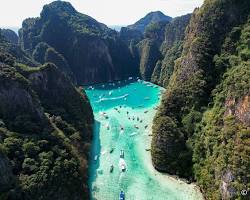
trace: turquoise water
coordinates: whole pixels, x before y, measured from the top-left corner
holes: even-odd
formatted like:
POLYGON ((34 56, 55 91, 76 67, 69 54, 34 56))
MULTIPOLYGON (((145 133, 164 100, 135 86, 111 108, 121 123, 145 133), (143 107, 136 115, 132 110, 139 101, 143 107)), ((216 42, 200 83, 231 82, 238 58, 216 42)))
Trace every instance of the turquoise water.
POLYGON ((85 89, 94 111, 95 119, 95 129, 91 152, 89 167, 89 184, 91 192, 91 199, 104 200, 114 200, 119 199, 119 194, 121 190, 125 192, 126 199, 137 200, 198 200, 203 198, 194 185, 189 185, 181 181, 155 171, 152 166, 150 154, 151 130, 152 121, 160 101, 161 93, 164 89, 152 84, 138 80, 124 80, 126 81, 96 85, 85 89), (120 151, 124 150, 124 158, 120 158, 120 151), (122 165, 127 169, 122 172, 122 165), (113 165, 113 171, 110 173, 111 165, 113 165))

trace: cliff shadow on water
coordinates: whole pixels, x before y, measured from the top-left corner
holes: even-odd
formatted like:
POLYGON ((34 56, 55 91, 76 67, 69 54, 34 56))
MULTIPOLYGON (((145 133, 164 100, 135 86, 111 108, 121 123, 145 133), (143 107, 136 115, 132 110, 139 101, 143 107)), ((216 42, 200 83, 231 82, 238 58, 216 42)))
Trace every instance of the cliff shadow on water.
POLYGON ((92 143, 92 146, 89 159, 89 174, 93 174, 90 176, 89 177, 88 184, 89 186, 90 194, 95 191, 99 189, 97 188, 93 188, 93 192, 92 190, 91 192, 93 184, 95 181, 97 177, 98 173, 97 169, 99 168, 100 164, 100 155, 101 151, 100 138, 100 128, 101 124, 99 121, 95 120, 94 125, 94 131, 92 143), (94 158, 97 156, 97 159, 94 158))

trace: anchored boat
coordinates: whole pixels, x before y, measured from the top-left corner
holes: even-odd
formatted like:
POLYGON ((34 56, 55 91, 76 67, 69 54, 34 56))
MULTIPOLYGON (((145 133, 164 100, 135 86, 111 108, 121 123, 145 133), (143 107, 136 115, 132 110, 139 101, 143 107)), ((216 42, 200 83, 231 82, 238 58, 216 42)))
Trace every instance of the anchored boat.
POLYGON ((112 164, 110 168, 110 173, 112 173, 114 168, 114 166, 112 164))
POLYGON ((120 200, 125 200, 125 194, 122 190, 120 193, 120 200))
POLYGON ((121 150, 120 153, 120 158, 124 158, 124 150, 121 150))

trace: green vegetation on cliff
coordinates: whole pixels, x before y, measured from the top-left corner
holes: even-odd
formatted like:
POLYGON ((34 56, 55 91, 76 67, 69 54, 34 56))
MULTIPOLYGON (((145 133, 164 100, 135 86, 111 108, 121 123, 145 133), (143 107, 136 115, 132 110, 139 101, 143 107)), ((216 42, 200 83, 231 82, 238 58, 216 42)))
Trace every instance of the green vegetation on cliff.
POLYGON ((162 12, 158 11, 154 12, 151 12, 146 15, 146 16, 139 20, 134 24, 127 26, 130 29, 137 30, 141 32, 142 34, 145 31, 148 25, 160 22, 168 22, 172 20, 172 18, 163 14, 162 12))
POLYGON ((249 23, 250 5, 247 0, 206 0, 201 8, 195 10, 187 29, 180 58, 176 60, 172 75, 167 84, 167 90, 163 97, 159 110, 154 121, 152 147, 152 157, 155 167, 163 171, 180 175, 191 179, 195 178, 208 199, 248 199, 240 194, 241 190, 249 188, 249 177, 246 172, 250 165, 249 152, 249 133, 250 119, 249 82, 250 78, 249 73, 250 48, 249 43, 249 23), (172 149, 175 153, 176 159, 169 155, 172 149), (183 140, 179 140, 179 135, 183 135, 185 144, 183 148, 183 140), (186 167, 179 170, 182 164, 186 167), (172 138, 177 138, 177 140, 171 142, 172 138), (177 145, 182 146, 175 151, 177 145), (164 126, 161 119, 165 119, 164 126), (169 131, 166 126, 172 127, 169 131))
POLYGON ((245 25, 240 27, 235 27, 225 40, 221 54, 215 57, 216 62, 216 66, 220 67, 220 71, 226 71, 222 77, 220 83, 212 93, 213 99, 213 105, 204 114, 201 123, 197 125, 196 135, 189 141, 193 142, 194 150, 194 154, 193 159, 195 164, 194 169, 195 176, 198 182, 206 192, 207 196, 212 199, 233 199, 241 197, 240 191, 250 187, 249 182, 250 178, 247 174, 247 170, 250 166, 249 150, 250 142, 250 52, 250 48, 249 44, 250 36, 250 18, 245 25))
POLYGON ((166 88, 168 85, 170 78, 173 73, 176 59, 180 57, 181 55, 185 33, 186 28, 190 20, 191 16, 192 15, 188 14, 183 16, 174 18, 171 22, 166 25, 164 32, 165 39, 161 45, 160 50, 163 56, 162 57, 163 59, 158 60, 158 61, 154 69, 151 79, 151 81, 157 84, 161 85, 166 88))
POLYGON ((33 58, 39 62, 46 61, 52 62, 60 67, 75 81, 79 84, 94 82, 102 82, 126 78, 129 76, 138 75, 138 69, 134 58, 125 42, 119 38, 119 34, 105 25, 98 22, 94 19, 86 15, 80 13, 75 10, 70 3, 61 1, 56 1, 46 5, 45 5, 39 17, 26 19, 23 23, 21 30, 19 31, 20 37, 20 42, 23 49, 31 55, 33 55, 33 58))
POLYGON ((85 94, 81 93, 74 86, 64 74, 59 71, 60 68, 51 63, 47 63, 42 66, 30 67, 26 64, 31 63, 36 66, 35 62, 17 46, 11 44, 1 36, 0 47, 0 173, 1 177, 0 184, 0 200, 15 199, 58 199, 62 200, 75 199, 88 199, 87 176, 88 164, 87 162, 92 130, 93 116, 92 110, 85 94), (11 50, 18 49, 21 53, 11 50), (25 64, 21 61, 27 61, 25 64))

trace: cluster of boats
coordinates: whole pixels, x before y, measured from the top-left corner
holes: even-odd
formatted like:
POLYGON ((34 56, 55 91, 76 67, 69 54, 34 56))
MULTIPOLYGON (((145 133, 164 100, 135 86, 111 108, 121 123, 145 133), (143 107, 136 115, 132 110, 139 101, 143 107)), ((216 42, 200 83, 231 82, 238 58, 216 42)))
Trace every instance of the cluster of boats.
MULTIPOLYGON (((125 173, 127 166, 126 168, 126 163, 124 159, 125 155, 124 157, 124 150, 121 150, 120 153, 119 167, 123 173, 124 171, 125 173)), ((112 173, 114 169, 114 165, 112 164, 110 167, 110 173, 112 173)), ((98 155, 95 155, 94 157, 94 161, 97 162, 98 158, 98 155)), ((115 148, 111 148, 110 150, 110 154, 113 153, 114 149, 115 148)))
MULTIPOLYGON (((144 122, 143 117, 139 116, 133 116, 128 110, 126 111, 126 109, 122 109, 123 106, 118 106, 114 108, 118 113, 126 112, 126 117, 130 120, 132 121, 133 120, 135 125, 132 126, 136 129, 139 129, 144 127, 145 129, 149 128, 147 124, 142 127, 141 127, 143 120, 144 122)), ((99 99, 100 103, 102 101, 109 100, 122 99, 127 100, 127 98, 128 94, 121 96, 117 97, 114 95, 113 89, 105 94, 105 98, 104 99, 104 95, 100 96, 99 99)), ((118 168, 121 172, 125 172, 127 170, 127 166, 125 160, 125 154, 124 150, 120 150, 120 152, 118 168)), ((144 84, 148 87, 152 87, 156 88, 159 86, 156 86, 150 83, 142 81, 138 76, 136 80, 144 84)), ((119 198, 121 200, 125 200, 125 193, 124 191, 120 191, 119 198)), ((109 173, 113 173, 116 167, 114 164, 111 164, 109 168, 109 173)), ((105 119, 109 119, 109 116, 104 112, 100 112, 100 115, 105 119)), ((118 87, 121 82, 122 81, 119 81, 115 83, 109 83, 110 86, 116 86, 118 87)), ((110 123, 106 122, 104 125, 107 130, 111 129, 110 123)), ((118 125, 117 129, 121 131, 122 132, 124 131, 125 127, 121 125, 118 125)), ((133 136, 138 134, 139 133, 137 130, 133 130, 136 132, 132 132, 129 136, 133 136)), ((150 100, 150 97, 145 95, 144 99, 145 104, 147 100, 150 100)), ((99 157, 99 155, 95 155, 93 160, 97 161, 99 157)), ((115 149, 111 148, 109 152, 111 154, 113 153, 115 149)), ((128 80, 125 80, 125 82, 129 80, 133 80, 133 78, 129 76, 128 80)), ((151 149, 146 147, 145 151, 150 151, 151 149)), ((144 110, 144 114, 148 113, 149 111, 148 110, 144 110)), ((106 87, 106 85, 101 85, 102 89, 106 87)), ((88 88, 92 90, 95 88, 91 86, 88 88)), ((137 107, 144 107, 144 103, 137 107)), ((159 96, 161 95, 163 91, 159 92, 159 96)), ((159 109, 157 108, 159 107, 154 107, 155 110, 159 109)), ((115 127, 112 127, 112 131, 113 129, 115 127)), ((131 108, 134 109, 134 107, 131 108)))

